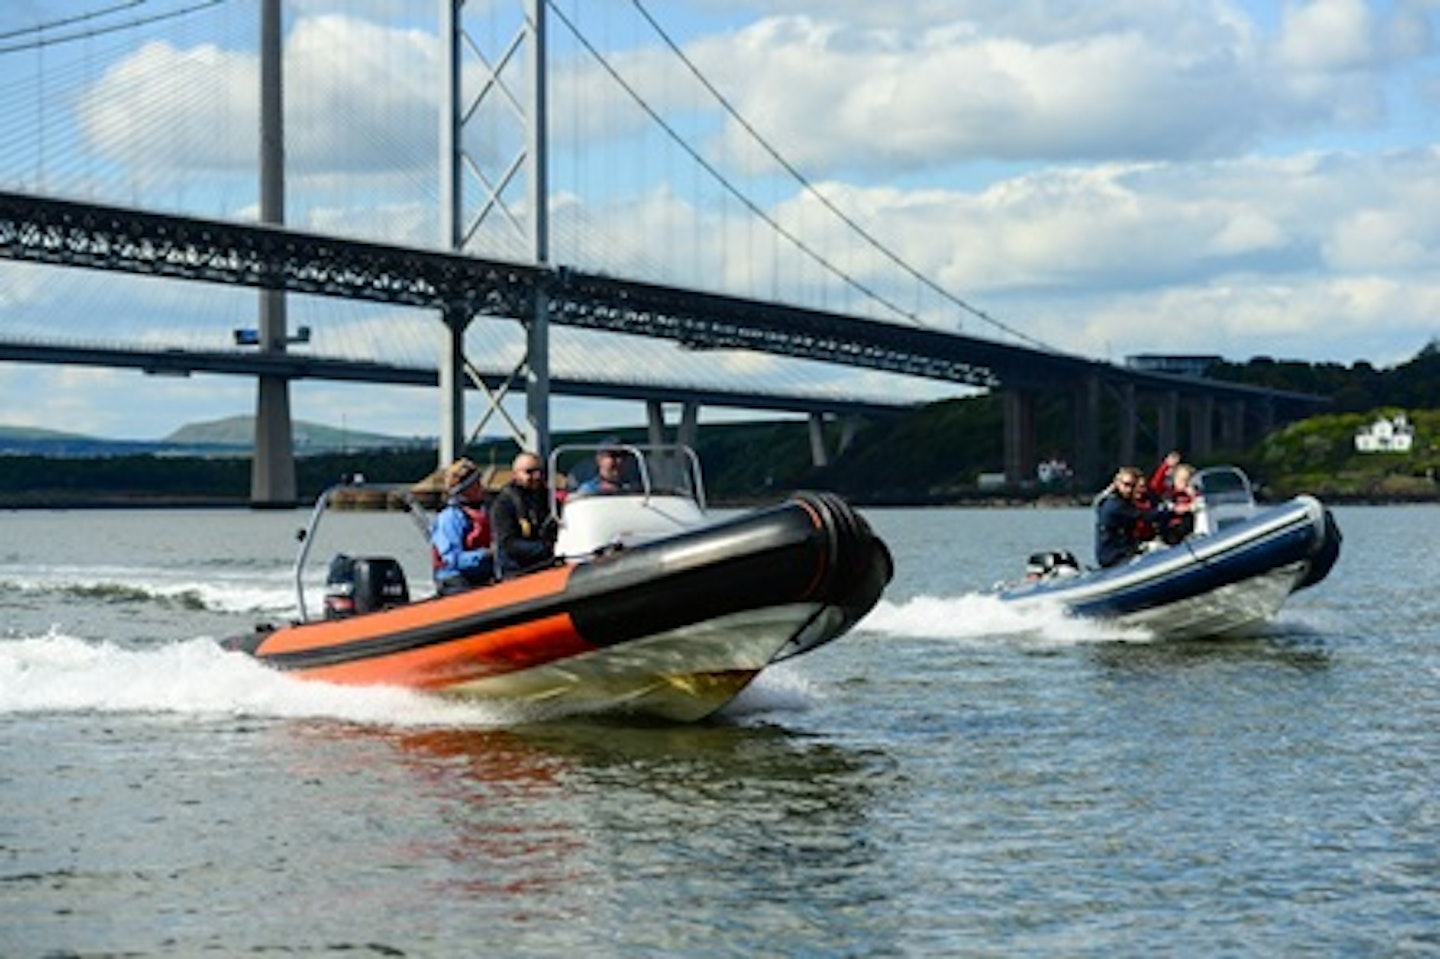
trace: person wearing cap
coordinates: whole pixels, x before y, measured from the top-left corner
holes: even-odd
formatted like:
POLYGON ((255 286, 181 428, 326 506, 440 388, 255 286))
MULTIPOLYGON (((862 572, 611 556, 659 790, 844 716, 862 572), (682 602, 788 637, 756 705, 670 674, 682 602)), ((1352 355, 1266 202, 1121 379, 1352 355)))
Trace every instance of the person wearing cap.
POLYGON ((628 491, 631 485, 622 478, 622 469, 627 458, 627 452, 615 438, 607 438, 601 444, 596 456, 596 473, 576 487, 574 494, 578 496, 615 493, 628 491))
POLYGON ((473 461, 463 457, 448 465, 444 474, 447 503, 437 516, 431 530, 433 572, 438 594, 449 594, 492 583, 495 572, 490 520, 485 505, 487 491, 482 481, 482 472, 473 461))
POLYGON ((496 496, 490 508, 490 517, 494 535, 497 579, 507 579, 552 565, 558 522, 549 509, 549 492, 541 459, 536 453, 525 451, 517 455, 512 464, 512 479, 496 496))

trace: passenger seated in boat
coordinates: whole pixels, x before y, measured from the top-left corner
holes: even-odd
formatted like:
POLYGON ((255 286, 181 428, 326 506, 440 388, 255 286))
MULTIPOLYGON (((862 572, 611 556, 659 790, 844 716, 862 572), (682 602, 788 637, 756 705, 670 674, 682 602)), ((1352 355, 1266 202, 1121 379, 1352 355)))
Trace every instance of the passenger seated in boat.
POLYGON ((633 490, 633 486, 623 474, 630 460, 629 454, 619 443, 617 439, 611 438, 603 441, 595 456, 596 474, 581 483, 572 491, 577 496, 621 493, 633 490))
POLYGON ((490 508, 490 517, 494 538, 498 579, 507 579, 552 565, 554 561, 554 546, 558 529, 556 518, 549 513, 549 497, 544 468, 538 455, 532 452, 521 452, 512 462, 512 479, 496 496, 490 508))
POLYGON ((1138 554, 1145 543, 1153 537, 1155 529, 1163 526, 1176 515, 1190 511, 1188 506, 1150 505, 1144 475, 1137 467, 1127 466, 1119 469, 1110 485, 1098 500, 1096 512, 1096 561, 1102 567, 1114 566, 1138 554))
POLYGON ((431 528, 433 576, 438 594, 450 594, 493 582, 495 573, 490 519, 486 509, 487 490, 482 480, 482 471, 473 461, 462 457, 448 466, 443 474, 448 503, 436 517, 431 528))
POLYGON ((1168 545, 1176 545, 1193 532, 1195 519, 1193 513, 1196 492, 1192 484, 1195 468, 1183 461, 1178 451, 1172 451, 1157 467, 1149 479, 1148 486, 1153 496, 1173 507, 1183 505, 1184 509, 1176 513, 1158 529, 1159 537, 1168 545))

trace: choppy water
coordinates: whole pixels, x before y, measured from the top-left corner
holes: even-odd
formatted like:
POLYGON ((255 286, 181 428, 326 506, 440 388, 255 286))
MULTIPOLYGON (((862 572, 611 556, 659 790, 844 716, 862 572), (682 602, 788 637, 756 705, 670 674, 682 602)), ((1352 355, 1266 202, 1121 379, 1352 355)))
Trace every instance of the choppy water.
POLYGON ((694 726, 521 722, 500 710, 444 704, 393 691, 338 689, 296 681, 217 650, 213 639, 294 610, 289 568, 299 514, 187 511, 0 513, 0 956, 387 955, 426 956, 1383 956, 1440 954, 1440 597, 1440 508, 1341 508, 1346 547, 1331 580, 1295 599, 1264 637, 1220 644, 1164 645, 1049 616, 1018 617, 982 593, 1037 548, 1089 546, 1084 511, 895 510, 868 513, 897 554, 897 582, 855 635, 763 677, 720 721, 694 726))

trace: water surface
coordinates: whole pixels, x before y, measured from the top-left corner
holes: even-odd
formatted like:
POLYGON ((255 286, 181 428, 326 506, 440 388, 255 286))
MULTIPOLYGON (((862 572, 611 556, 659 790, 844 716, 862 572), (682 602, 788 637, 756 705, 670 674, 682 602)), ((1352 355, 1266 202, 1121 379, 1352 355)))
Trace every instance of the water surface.
POLYGON ((1084 510, 886 510, 867 513, 897 555, 897 581, 853 636, 767 674, 717 721, 685 726, 564 720, 532 725, 502 709, 441 703, 398 691, 341 689, 297 681, 216 649, 214 639, 295 611, 289 565, 304 515, 223 511, 10 512, 0 522, 0 956, 125 955, 1047 956, 1440 955, 1439 601, 1434 588, 1440 513, 1434 506, 1338 509, 1346 546, 1330 580, 1294 598, 1271 627, 1252 640, 1172 645, 1046 614, 1019 617, 984 594, 995 581, 1017 575, 1029 551, 1060 546, 1088 556, 1089 516, 1084 510))

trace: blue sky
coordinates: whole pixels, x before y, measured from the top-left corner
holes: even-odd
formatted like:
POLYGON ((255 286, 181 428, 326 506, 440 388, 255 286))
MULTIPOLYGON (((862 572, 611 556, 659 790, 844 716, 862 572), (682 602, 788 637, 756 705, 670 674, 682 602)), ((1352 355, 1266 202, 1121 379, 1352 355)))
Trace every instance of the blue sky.
MULTIPOLYGON (((593 269, 895 319, 855 293, 857 285, 881 291, 927 325, 1005 336, 954 299, 1058 349, 1117 361, 1134 352, 1195 352, 1395 365, 1440 335, 1440 0, 1240 2, 1213 0, 922 0, 913 3, 558 0, 552 16, 553 259, 593 269), (742 202, 701 172, 613 82, 613 69, 746 199, 742 202), (643 17, 647 11, 735 111, 727 115, 643 17), (803 237, 808 254, 783 244, 745 205, 803 237), (605 65, 575 46, 571 22, 603 53, 605 65), (774 163, 771 150, 805 176, 803 185, 774 163), (895 259, 950 295, 916 284, 895 259), (817 263, 839 264, 849 284, 817 263)), ((221 216, 254 217, 254 0, 232 0, 149 25, 120 26, 196 6, 198 0, 6 0, 0 17, 0 186, 221 216)), ((286 4, 289 220, 310 229, 434 244, 434 2, 295 0, 286 4)), ((253 314, 253 296, 185 285, 72 274, 0 262, 0 330, 21 331, 62 321, 79 336, 165 342, 178 335, 217 341, 253 314)), ((242 380, 142 381, 136 373, 0 366, 0 391, 42 401, 7 404, 0 421, 140 437, 157 437, 189 421, 249 412, 254 389, 242 380)), ((296 416, 409 435, 433 433, 438 402, 418 392, 296 384, 296 416)), ((644 363, 699 377, 718 370, 747 385, 777 382, 872 395, 913 388, 853 371, 800 369, 762 357, 690 357, 659 349, 644 363)), ((426 357, 434 319, 342 304, 299 302, 291 310, 335 350, 383 341, 426 357)), ((556 364, 621 368, 653 345, 561 337, 556 364)), ((639 421, 633 406, 558 403, 558 427, 639 421)), ((504 34, 520 0, 468 7, 475 29, 504 34)), ((489 328, 475 333, 474 351, 500 360, 516 355, 514 337, 489 328)), ((506 133, 493 126, 475 133, 477 154, 503 154, 506 133)), ((498 235, 489 254, 524 256, 498 235)))

